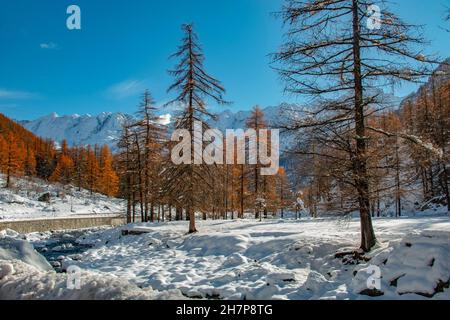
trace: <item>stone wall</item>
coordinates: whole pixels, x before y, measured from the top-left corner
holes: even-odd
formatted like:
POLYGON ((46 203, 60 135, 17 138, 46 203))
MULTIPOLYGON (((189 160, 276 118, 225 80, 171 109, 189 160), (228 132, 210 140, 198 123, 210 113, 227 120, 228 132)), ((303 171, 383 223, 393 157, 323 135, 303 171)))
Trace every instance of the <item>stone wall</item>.
POLYGON ((95 217, 82 217, 60 218, 36 220, 18 221, 10 221, 4 222, 0 221, 0 230, 11 229, 20 233, 43 232, 47 231, 70 230, 88 228, 103 226, 117 226, 126 224, 126 217, 119 215, 115 216, 95 217))

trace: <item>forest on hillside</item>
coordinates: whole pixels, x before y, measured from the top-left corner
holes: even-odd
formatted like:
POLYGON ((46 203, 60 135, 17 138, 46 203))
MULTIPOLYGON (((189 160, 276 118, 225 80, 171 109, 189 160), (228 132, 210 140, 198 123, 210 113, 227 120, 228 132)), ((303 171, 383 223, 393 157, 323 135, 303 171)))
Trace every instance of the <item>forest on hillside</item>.
POLYGON ((62 141, 60 147, 56 147, 55 142, 50 140, 37 137, 20 125, 0 113, 0 172, 5 174, 6 188, 12 187, 14 183, 12 177, 36 177, 53 182, 58 182, 66 185, 71 184, 79 188, 88 189, 91 193, 96 192, 111 196, 118 196, 119 179, 114 168, 114 158, 107 146, 87 146, 69 147, 66 141, 62 141))

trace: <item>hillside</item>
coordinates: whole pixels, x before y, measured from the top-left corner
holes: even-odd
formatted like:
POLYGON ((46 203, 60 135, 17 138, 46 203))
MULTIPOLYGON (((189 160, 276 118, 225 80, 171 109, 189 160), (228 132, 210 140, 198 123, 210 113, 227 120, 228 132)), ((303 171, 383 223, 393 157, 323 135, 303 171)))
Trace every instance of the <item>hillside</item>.
POLYGON ((450 58, 447 58, 435 71, 433 75, 429 78, 427 82, 420 87, 417 91, 412 93, 404 99, 401 103, 401 108, 404 108, 408 104, 413 104, 417 103, 420 98, 421 92, 425 92, 430 95, 431 95, 434 89, 450 81, 450 58))
POLYGON ((32 133, 17 123, 0 113, 0 172, 7 174, 7 179, 6 186, 8 186, 10 181, 10 177, 16 175, 36 176, 43 178, 49 178, 54 168, 53 162, 56 152, 54 144, 51 140, 45 140, 32 133))
POLYGON ((67 141, 63 140, 58 148, 51 139, 45 140, 34 135, 19 124, 0 114, 0 173, 5 174, 5 181, 1 187, 11 188, 14 184, 14 179, 18 177, 39 178, 46 181, 57 182, 68 185, 73 184, 78 187, 87 189, 91 192, 97 192, 112 196, 116 195, 118 191, 118 177, 113 167, 113 157, 109 149, 106 145, 85 146, 74 148, 69 147, 67 141))
MULTIPOLYGON (((83 189, 79 190, 72 186, 64 186, 58 183, 49 183, 39 179, 35 178, 33 179, 16 179, 13 186, 8 189, 4 188, 0 188, 0 221, 9 220, 17 220, 62 217, 92 214, 103 214, 118 213, 124 211, 122 200, 95 193, 91 195, 89 191, 83 189), (44 199, 47 194, 49 199, 44 199)), ((0 185, 3 185, 5 181, 5 176, 0 174, 0 185)))

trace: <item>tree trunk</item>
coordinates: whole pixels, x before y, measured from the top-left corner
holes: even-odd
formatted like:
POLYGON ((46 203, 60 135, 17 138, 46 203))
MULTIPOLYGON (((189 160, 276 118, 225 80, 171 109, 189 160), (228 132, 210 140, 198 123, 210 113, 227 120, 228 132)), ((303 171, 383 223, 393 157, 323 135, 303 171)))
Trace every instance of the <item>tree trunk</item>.
POLYGON ((190 206, 187 210, 186 214, 189 219, 189 232, 187 233, 195 233, 197 232, 195 220, 195 212, 190 206))
POLYGON ((154 206, 153 201, 150 205, 150 221, 153 222, 154 222, 154 206))
POLYGON ((240 217, 241 219, 244 218, 244 165, 241 165, 241 176, 240 183, 241 181, 240 190, 240 217))
POLYGON ((446 165, 444 162, 443 166, 443 170, 442 177, 444 189, 445 194, 446 198, 447 206, 448 210, 448 214, 450 214, 450 195, 448 183, 448 175, 446 165))
POLYGON ((132 196, 132 219, 133 223, 136 222, 136 199, 135 201, 136 195, 135 197, 135 192, 133 189, 132 196))
POLYGON ((401 202, 401 191, 400 170, 400 163, 399 150, 398 139, 396 140, 395 149, 395 153, 396 161, 395 165, 396 175, 396 215, 400 217, 402 215, 401 202))
POLYGON ((182 220, 182 208, 181 208, 178 206, 176 206, 176 213, 175 220, 178 221, 182 220))
POLYGON ((369 189, 367 170, 366 147, 366 138, 364 112, 363 97, 363 90, 361 69, 360 44, 360 29, 359 0, 352 0, 353 24, 353 46, 354 72, 355 114, 356 146, 355 168, 354 172, 356 176, 356 186, 357 190, 361 224, 361 249, 367 252, 376 244, 376 239, 373 228, 369 210, 370 206, 369 189))

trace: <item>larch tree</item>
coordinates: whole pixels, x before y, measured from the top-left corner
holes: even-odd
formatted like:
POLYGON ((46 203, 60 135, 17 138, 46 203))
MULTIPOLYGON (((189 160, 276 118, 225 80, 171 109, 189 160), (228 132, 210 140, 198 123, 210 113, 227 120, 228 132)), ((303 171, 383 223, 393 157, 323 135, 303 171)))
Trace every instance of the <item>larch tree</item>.
POLYGON ((7 157, 8 155, 8 144, 3 135, 0 135, 0 172, 4 173, 5 171, 6 165, 5 167, 7 157))
POLYGON ((74 166, 74 178, 75 184, 78 188, 78 191, 81 191, 82 186, 84 185, 84 181, 83 181, 85 170, 86 170, 87 154, 86 148, 82 146, 78 147, 76 147, 72 150, 74 166))
POLYGON ((417 182, 421 182, 423 193, 423 197, 425 201, 434 201, 441 198, 443 203, 447 203, 447 208, 450 213, 449 176, 449 171, 448 167, 449 161, 448 150, 448 146, 450 142, 450 135, 448 129, 450 126, 450 81, 448 80, 450 60, 449 58, 444 65, 443 63, 435 72, 426 85, 420 89, 415 99, 407 99, 400 112, 402 125, 406 128, 406 132, 410 135, 419 137, 423 140, 435 146, 441 151, 442 157, 434 157, 432 150, 421 148, 415 144, 408 142, 407 147, 408 155, 412 160, 412 164, 409 169, 409 175, 416 178, 417 182))
POLYGON ((35 152, 34 151, 30 146, 27 146, 26 149, 24 164, 24 174, 28 177, 32 177, 36 175, 36 165, 37 165, 35 152))
POLYGON ((216 168, 208 165, 193 165, 195 157, 201 156, 196 153, 194 145, 200 143, 195 138, 195 121, 202 121, 204 130, 208 127, 203 121, 215 117, 207 109, 206 98, 220 104, 226 103, 223 97, 225 90, 221 83, 206 72, 204 65, 204 55, 198 42, 198 38, 193 29, 192 23, 181 26, 185 35, 177 51, 172 57, 179 59, 179 62, 171 73, 176 79, 167 91, 174 91, 178 95, 169 103, 176 103, 182 106, 181 115, 176 119, 175 128, 185 130, 190 133, 190 149, 188 153, 191 161, 187 164, 173 165, 167 173, 168 177, 169 188, 172 194, 176 194, 183 199, 186 209, 186 214, 189 221, 189 233, 197 232, 195 221, 195 213, 197 209, 201 209, 202 203, 201 199, 212 190, 211 179, 216 168))
POLYGON ((44 141, 40 141, 40 146, 36 153, 36 163, 37 161, 36 168, 37 174, 40 178, 45 179, 49 179, 53 172, 55 168, 56 163, 55 162, 56 151, 55 149, 54 142, 48 139, 44 141))
POLYGON ((57 163, 55 168, 52 174, 49 179, 50 181, 59 182, 63 184, 68 184, 72 182, 75 176, 75 171, 74 162, 72 158, 69 153, 69 148, 66 140, 62 140, 61 149, 57 159, 57 163))
POLYGON ((358 0, 287 0, 280 14, 288 28, 286 42, 275 56, 276 67, 286 84, 286 91, 296 94, 312 97, 314 101, 313 107, 302 110, 291 117, 292 121, 283 127, 289 130, 301 130, 307 128, 316 133, 329 136, 329 146, 345 151, 352 164, 347 171, 352 177, 351 181, 347 179, 357 194, 357 207, 360 213, 361 229, 361 249, 368 252, 377 243, 370 214, 370 198, 367 145, 368 131, 377 128, 368 128, 365 123, 370 108, 382 108, 383 103, 380 99, 380 88, 396 84, 400 81, 419 82, 425 75, 430 74, 430 59, 423 54, 420 48, 424 42, 419 32, 421 28, 405 23, 390 10, 384 2, 378 4, 382 7, 373 6, 372 1, 358 0), (333 147, 333 139, 337 142, 333 147))
POLYGON ((258 199, 261 199, 264 195, 264 191, 263 178, 260 172, 261 167, 258 160, 259 156, 259 139, 258 130, 263 129, 267 129, 267 125, 264 113, 259 106, 255 106, 252 110, 250 116, 246 120, 246 126, 248 129, 252 129, 256 131, 257 136, 257 140, 253 150, 251 150, 249 144, 247 148, 250 154, 254 154, 257 159, 253 159, 254 164, 250 165, 252 172, 253 170, 251 185, 253 193, 253 199, 255 211, 255 219, 260 219, 261 217, 260 207, 257 205, 258 199))
POLYGON ((74 177, 75 177, 74 163, 71 157, 65 154, 61 154, 58 159, 56 167, 53 172, 49 179, 51 181, 56 182, 60 182, 63 184, 68 184, 72 182, 74 177))
POLYGON ((136 155, 135 149, 135 145, 133 141, 134 135, 132 128, 134 123, 128 120, 123 126, 122 134, 118 143, 118 147, 120 148, 120 152, 118 156, 118 163, 117 161, 120 176, 124 179, 122 192, 126 195, 127 203, 127 222, 136 222, 136 188, 137 190, 136 181, 137 181, 136 177, 138 173, 136 171, 136 163, 135 159, 136 155))
POLYGON ((93 192, 97 191, 99 174, 99 164, 97 159, 96 150, 95 150, 90 146, 87 147, 86 156, 86 162, 84 175, 84 179, 86 188, 90 191, 90 194, 93 194, 93 192))
POLYGON ((284 213, 285 209, 292 205, 294 201, 292 194, 292 189, 291 184, 286 174, 286 172, 285 168, 280 168, 277 177, 277 192, 279 199, 278 204, 279 202, 279 207, 281 215, 281 218, 284 218, 284 213))
POLYGON ((8 133, 5 137, 0 140, 0 148, 2 152, 0 159, 0 168, 2 172, 6 175, 6 180, 5 187, 10 189, 11 185, 11 177, 15 175, 19 175, 23 173, 23 162, 25 158, 25 151, 24 147, 13 133, 8 133))
POLYGON ((101 148, 99 160, 99 165, 100 169, 99 176, 98 191, 108 196, 116 196, 118 192, 119 186, 119 179, 113 167, 113 157, 109 148, 106 144, 101 148))
POLYGON ((143 95, 137 114, 138 120, 132 126, 135 130, 138 136, 138 141, 141 145, 142 159, 143 192, 144 212, 144 219, 147 221, 150 217, 150 221, 154 222, 154 208, 158 200, 161 196, 159 192, 160 188, 158 175, 161 168, 162 154, 164 147, 166 136, 166 131, 164 127, 161 123, 160 117, 156 114, 157 108, 150 92, 146 90, 143 95))

